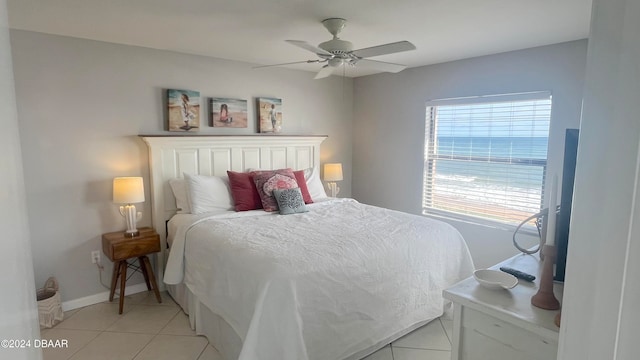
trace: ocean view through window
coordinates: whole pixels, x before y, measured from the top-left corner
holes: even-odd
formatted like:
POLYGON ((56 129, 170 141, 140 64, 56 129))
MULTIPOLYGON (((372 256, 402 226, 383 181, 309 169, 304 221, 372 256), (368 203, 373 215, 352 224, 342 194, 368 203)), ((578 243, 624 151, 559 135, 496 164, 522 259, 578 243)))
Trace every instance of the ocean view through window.
POLYGON ((505 225, 516 225, 542 209, 547 161, 547 152, 551 111, 551 95, 547 92, 530 93, 438 100, 427 103, 422 209, 423 213, 475 219, 505 225))

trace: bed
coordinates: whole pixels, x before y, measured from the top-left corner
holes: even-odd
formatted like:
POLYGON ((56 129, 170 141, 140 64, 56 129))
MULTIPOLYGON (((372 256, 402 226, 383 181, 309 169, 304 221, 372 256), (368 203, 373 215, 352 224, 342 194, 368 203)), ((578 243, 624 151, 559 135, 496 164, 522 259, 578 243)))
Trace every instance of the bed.
POLYGON ((168 181, 182 177, 183 173, 223 177, 227 170, 242 171, 249 169, 317 169, 320 164, 320 146, 325 136, 252 136, 168 137, 142 137, 149 146, 154 227, 163 229, 167 221, 169 231, 161 236, 164 251, 157 259, 158 283, 164 283, 172 296, 188 314, 192 325, 198 334, 205 335, 226 359, 336 360, 341 359, 359 359, 441 315, 445 305, 441 290, 472 274, 473 266, 465 242, 455 229, 440 221, 363 204, 351 199, 318 198, 308 205, 305 213, 286 215, 258 210, 237 212, 226 210, 176 215, 177 206, 168 181))

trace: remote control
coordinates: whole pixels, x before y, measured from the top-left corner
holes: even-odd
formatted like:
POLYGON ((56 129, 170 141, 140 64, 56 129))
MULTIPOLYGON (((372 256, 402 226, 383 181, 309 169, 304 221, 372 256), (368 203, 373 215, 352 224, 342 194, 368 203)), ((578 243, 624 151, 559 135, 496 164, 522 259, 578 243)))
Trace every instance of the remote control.
POLYGON ((535 281, 536 277, 532 275, 509 267, 500 267, 500 270, 504 272, 512 275, 516 277, 517 278, 530 282, 535 281))

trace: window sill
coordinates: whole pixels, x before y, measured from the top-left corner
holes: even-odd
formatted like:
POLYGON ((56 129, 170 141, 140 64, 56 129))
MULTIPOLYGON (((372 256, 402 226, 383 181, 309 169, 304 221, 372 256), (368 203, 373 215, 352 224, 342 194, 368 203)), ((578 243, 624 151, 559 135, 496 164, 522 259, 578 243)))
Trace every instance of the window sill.
MULTIPOLYGON (((504 231, 515 232, 517 226, 475 217, 435 210, 429 209, 431 210, 422 210, 422 215, 442 220, 449 220, 499 230, 504 231)), ((534 236, 538 237, 539 235, 535 227, 521 227, 518 233, 524 235, 534 236)))

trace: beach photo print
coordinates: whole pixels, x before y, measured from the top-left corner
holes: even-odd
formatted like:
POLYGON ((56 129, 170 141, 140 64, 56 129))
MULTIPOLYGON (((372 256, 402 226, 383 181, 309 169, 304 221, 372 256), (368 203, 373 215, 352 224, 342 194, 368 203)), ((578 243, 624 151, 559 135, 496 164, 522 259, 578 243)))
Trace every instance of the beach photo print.
POLYGON ((243 128, 248 128, 247 111, 247 101, 242 99, 218 98, 210 98, 210 125, 214 127, 243 128))
POLYGON ((191 132, 198 132, 200 128, 200 93, 197 91, 187 90, 167 89, 168 105, 168 131, 191 132))
POLYGON ((282 131, 282 100, 274 98, 257 98, 259 129, 259 133, 278 133, 282 131))

